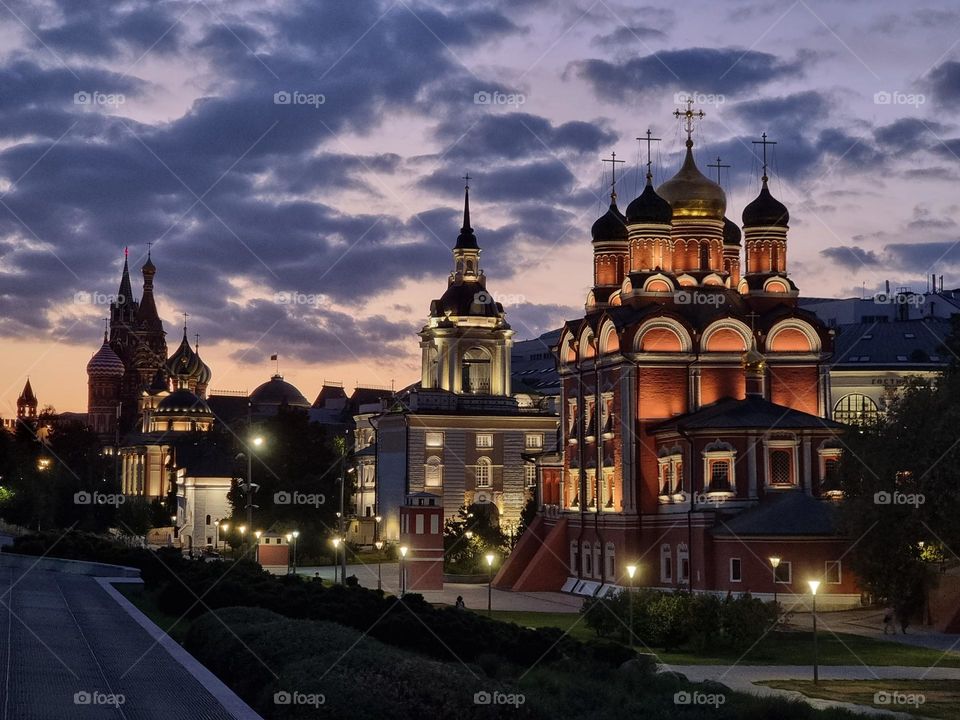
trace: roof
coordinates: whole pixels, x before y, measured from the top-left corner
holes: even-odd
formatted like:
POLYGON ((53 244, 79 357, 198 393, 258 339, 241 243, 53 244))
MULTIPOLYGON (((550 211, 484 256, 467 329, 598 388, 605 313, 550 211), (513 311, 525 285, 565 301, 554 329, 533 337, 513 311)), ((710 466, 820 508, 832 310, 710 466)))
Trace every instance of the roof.
POLYGON ((379 404, 383 398, 391 398, 394 394, 393 390, 384 388, 376 388, 356 387, 350 397, 350 402, 355 412, 363 405, 379 404))
POLYGON ((314 408, 319 408, 324 407, 327 401, 334 399, 346 399, 347 397, 342 385, 334 384, 330 384, 325 381, 322 387, 312 406, 314 408))
POLYGON ((837 506, 830 501, 814 497, 801 490, 771 491, 755 506, 728 518, 722 518, 712 532, 716 536, 828 536, 838 534, 837 506))
POLYGON ((285 404, 291 407, 309 408, 310 404, 300 391, 293 385, 283 380, 282 375, 274 374, 268 382, 262 384, 251 393, 250 400, 254 405, 261 409, 265 407, 278 406, 285 404))
POLYGON ((651 432, 659 432, 676 429, 687 430, 735 429, 791 429, 814 428, 838 429, 845 427, 841 423, 771 402, 763 398, 755 396, 749 396, 744 399, 723 398, 694 412, 673 418, 654 427, 651 432))
POLYGON ((188 389, 182 388, 176 390, 160 401, 155 412, 158 417, 171 414, 175 415, 185 413, 201 415, 210 415, 211 411, 206 402, 188 389))
POLYGON ((789 222, 789 213, 785 205, 771 195, 769 190, 766 176, 764 175, 760 192, 757 197, 745 207, 742 213, 742 220, 744 228, 770 226, 787 227, 789 222))
POLYGON ((873 322, 838 325, 835 340, 835 349, 832 364, 834 368, 852 369, 858 367, 888 366, 894 368, 941 367, 949 363, 951 355, 944 345, 944 339, 951 334, 951 320, 941 318, 926 318, 921 320, 898 321, 877 323, 873 322))
POLYGON ((214 415, 217 419, 224 423, 229 424, 235 421, 246 417, 248 410, 248 399, 246 396, 232 395, 223 395, 211 394, 206 398, 207 404, 214 415))
POLYGON ((503 313, 503 307, 494 300, 492 295, 486 290, 485 283, 478 280, 452 281, 440 299, 432 301, 430 311, 431 317, 443 317, 447 315, 463 316, 501 317, 503 313))

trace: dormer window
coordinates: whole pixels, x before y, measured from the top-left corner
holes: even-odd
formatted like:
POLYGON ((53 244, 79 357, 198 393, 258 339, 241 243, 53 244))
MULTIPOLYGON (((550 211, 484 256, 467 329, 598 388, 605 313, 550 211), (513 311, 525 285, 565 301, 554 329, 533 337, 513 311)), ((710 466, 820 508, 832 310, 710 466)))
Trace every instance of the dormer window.
POLYGON ((704 491, 710 493, 735 493, 736 489, 735 476, 735 466, 736 450, 731 444, 717 440, 707 445, 703 450, 704 468, 704 491))

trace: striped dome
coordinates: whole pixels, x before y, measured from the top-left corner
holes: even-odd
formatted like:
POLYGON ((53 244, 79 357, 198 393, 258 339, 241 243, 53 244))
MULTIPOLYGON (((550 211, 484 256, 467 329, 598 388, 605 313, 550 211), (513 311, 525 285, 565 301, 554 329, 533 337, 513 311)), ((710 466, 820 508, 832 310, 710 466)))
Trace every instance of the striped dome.
POLYGON ((87 375, 91 376, 102 377, 119 377, 123 376, 125 372, 125 368, 121 360, 110 346, 106 338, 100 348, 93 356, 86 366, 87 375))

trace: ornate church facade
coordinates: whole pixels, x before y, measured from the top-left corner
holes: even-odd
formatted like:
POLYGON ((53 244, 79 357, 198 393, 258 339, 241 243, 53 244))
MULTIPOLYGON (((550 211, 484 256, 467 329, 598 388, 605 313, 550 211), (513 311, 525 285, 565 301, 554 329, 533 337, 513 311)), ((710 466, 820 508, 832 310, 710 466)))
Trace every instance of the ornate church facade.
POLYGON ((751 592, 762 597, 807 592, 807 579, 822 580, 821 590, 834 605, 857 604, 860 590, 842 560, 849 544, 837 534, 830 481, 841 452, 838 435, 843 426, 829 420, 828 363, 832 348, 832 333, 810 312, 800 309, 787 264, 789 212, 770 192, 765 162, 760 194, 742 210, 742 231, 728 216, 724 189, 700 173, 693 156, 692 121, 699 115, 686 108, 687 151, 678 174, 654 189, 649 160, 646 187, 621 213, 613 191, 609 210, 592 225, 593 285, 587 296, 584 316, 564 324, 555 352, 561 378, 561 446, 551 462, 540 461, 538 476, 539 515, 494 581, 497 587, 522 591, 558 590, 599 596, 627 583, 625 566, 638 565, 637 585, 711 592, 751 592))

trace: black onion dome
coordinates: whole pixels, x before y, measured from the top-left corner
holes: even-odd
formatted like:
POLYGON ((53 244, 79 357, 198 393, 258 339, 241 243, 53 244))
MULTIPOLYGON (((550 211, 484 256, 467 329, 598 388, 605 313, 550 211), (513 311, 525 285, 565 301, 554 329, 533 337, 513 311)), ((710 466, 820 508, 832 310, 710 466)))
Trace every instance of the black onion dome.
POLYGON ((758 196, 743 209, 742 218, 744 227, 767 227, 772 226, 787 227, 789 222, 789 213, 785 205, 772 196, 768 188, 766 177, 764 178, 761 190, 758 196))
POLYGON ((202 371, 204 365, 197 354, 190 345, 187 337, 185 328, 182 340, 178 348, 167 361, 167 370, 169 374, 174 377, 197 380, 202 371))
POLYGON ((431 302, 431 317, 462 316, 498 317, 501 313, 501 309, 492 296, 480 282, 472 282, 468 281, 450 284, 440 299, 431 302))
POLYGON ((158 403, 155 415, 181 415, 185 414, 194 415, 212 416, 212 413, 206 402, 184 387, 173 392, 158 403))
POLYGON ((268 382, 262 384, 253 391, 250 397, 250 402, 259 407, 268 406, 279 406, 285 404, 291 407, 310 408, 310 403, 295 386, 283 380, 282 375, 274 374, 268 382))
POLYGON ((626 218, 618 209, 615 201, 612 201, 610 206, 607 212, 595 221, 591 229, 591 233, 593 241, 616 240, 627 240, 628 234, 626 223, 626 218))
POLYGON ((724 218, 723 241, 724 245, 741 245, 742 233, 738 225, 725 216, 724 218))
POLYGON ((673 211, 671 205, 655 191, 649 177, 646 186, 641 194, 628 205, 626 217, 629 224, 655 224, 668 225, 672 222, 673 211))

